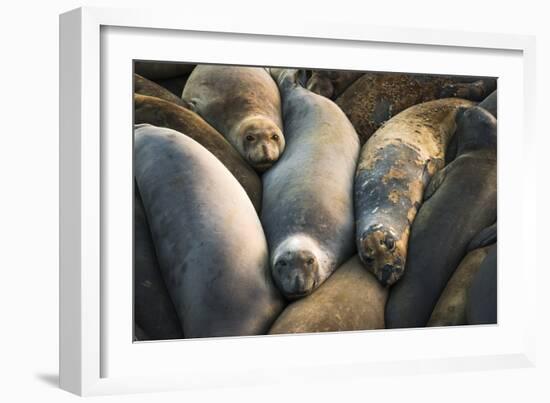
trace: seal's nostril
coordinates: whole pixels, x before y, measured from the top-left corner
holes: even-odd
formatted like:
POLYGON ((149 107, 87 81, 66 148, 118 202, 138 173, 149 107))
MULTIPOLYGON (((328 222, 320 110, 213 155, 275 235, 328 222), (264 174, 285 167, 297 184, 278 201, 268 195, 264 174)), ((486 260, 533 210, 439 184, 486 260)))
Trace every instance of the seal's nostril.
POLYGON ((392 236, 388 235, 385 239, 385 244, 388 250, 392 251, 395 247, 395 240, 392 236))
POLYGON ((312 265, 314 263, 314 259, 313 258, 309 258, 306 263, 309 265, 312 265))

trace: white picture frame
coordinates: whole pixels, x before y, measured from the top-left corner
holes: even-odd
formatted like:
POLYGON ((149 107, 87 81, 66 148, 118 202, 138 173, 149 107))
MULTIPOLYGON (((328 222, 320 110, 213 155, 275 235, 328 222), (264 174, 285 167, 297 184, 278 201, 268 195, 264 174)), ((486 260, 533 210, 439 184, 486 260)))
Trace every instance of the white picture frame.
POLYGON ((207 19, 163 11, 82 8, 60 15, 60 386, 78 395, 128 393, 221 386, 240 386, 278 382, 292 383, 305 378, 335 380, 371 375, 521 367, 535 365, 535 283, 527 280, 536 276, 535 255, 528 252, 529 233, 535 233, 535 199, 515 190, 535 188, 535 175, 523 176, 501 161, 528 161, 534 152, 535 44, 533 36, 382 27, 319 21, 281 24, 267 20, 207 19), (131 267, 131 154, 126 153, 131 142, 131 59, 270 65, 499 76, 499 230, 499 325, 487 326, 211 339, 145 343, 131 343, 131 267), (512 283, 523 291, 520 301, 512 300, 512 283), (328 50, 341 57, 328 57, 321 52, 328 50), (174 44, 185 44, 186 48, 174 51, 174 44), (367 55, 385 55, 365 60, 367 55))

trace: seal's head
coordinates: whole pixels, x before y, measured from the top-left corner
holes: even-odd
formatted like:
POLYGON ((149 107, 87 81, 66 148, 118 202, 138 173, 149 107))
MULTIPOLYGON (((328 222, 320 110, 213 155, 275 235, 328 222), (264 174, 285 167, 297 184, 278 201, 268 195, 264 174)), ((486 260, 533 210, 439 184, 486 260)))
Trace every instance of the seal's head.
POLYGON ((404 271, 405 256, 406 250, 406 241, 397 237, 391 229, 381 224, 376 224, 367 228, 360 237, 358 241, 358 252, 361 260, 368 270, 372 272, 378 279, 381 284, 385 286, 391 285, 401 278, 404 271))
POLYGON ((271 259, 272 275, 277 286, 286 298, 292 300, 300 298, 310 294, 319 286, 323 279, 323 268, 325 265, 325 259, 316 242, 307 236, 296 235, 286 239, 286 240, 276 247, 271 259))
POLYGON ((271 119, 261 116, 247 118, 239 124, 236 137, 240 143, 239 146, 241 153, 256 171, 262 172, 270 168, 283 152, 285 144, 284 136, 281 130, 271 119))
POLYGON ((330 99, 334 96, 334 87, 332 82, 328 76, 317 73, 313 73, 313 74, 307 83, 307 89, 317 94, 321 95, 330 99))

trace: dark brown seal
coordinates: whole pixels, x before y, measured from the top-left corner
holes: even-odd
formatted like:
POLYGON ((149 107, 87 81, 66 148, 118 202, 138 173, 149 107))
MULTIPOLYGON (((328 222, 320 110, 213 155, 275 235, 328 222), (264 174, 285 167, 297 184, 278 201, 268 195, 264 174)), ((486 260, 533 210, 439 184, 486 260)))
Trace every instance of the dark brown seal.
POLYGON ((457 128, 456 133, 458 144, 457 157, 448 165, 433 176, 428 187, 424 193, 424 201, 412 225, 411 234, 408 246, 406 267, 404 275, 391 289, 386 308, 386 325, 390 328, 422 327, 426 325, 435 306, 447 283, 467 252, 468 247, 474 237, 496 221, 497 207, 497 174, 496 153, 497 145, 496 120, 491 114, 479 107, 458 110, 456 118, 457 128))
POLYGON ((144 61, 136 61, 134 64, 134 72, 151 80, 167 79, 190 74, 195 67, 195 64, 184 63, 166 62, 144 61))
POLYGON ((355 81, 364 74, 363 72, 353 71, 329 70, 314 70, 307 82, 307 89, 315 93, 334 100, 340 95, 355 81))
POLYGON ((376 278, 363 267, 358 257, 356 255, 339 268, 335 272, 319 289, 309 296, 290 304, 277 319, 269 332, 271 334, 302 333, 377 329, 384 328, 384 308, 387 297, 387 289, 380 285, 376 278))
POLYGON ((370 72, 364 74, 352 84, 346 90, 336 101, 348 117, 354 126, 360 138, 362 143, 366 142, 370 137, 383 123, 407 108, 420 103, 447 97, 458 97, 471 100, 479 101, 496 88, 496 79, 489 79, 477 80, 465 77, 417 75, 398 73, 376 73, 370 72), (475 80, 474 82, 465 82, 475 80))
POLYGON ((258 174, 253 170, 224 137, 198 115, 192 111, 157 98, 135 94, 134 100, 135 104, 135 124, 148 123, 160 127, 165 127, 175 130, 192 138, 198 142, 218 158, 235 177, 243 187, 253 203, 257 211, 261 209, 262 184, 258 174))
POLYGON ((169 91, 165 88, 137 74, 134 74, 134 93, 142 95, 151 96, 170 102, 183 107, 189 106, 179 97, 169 91))

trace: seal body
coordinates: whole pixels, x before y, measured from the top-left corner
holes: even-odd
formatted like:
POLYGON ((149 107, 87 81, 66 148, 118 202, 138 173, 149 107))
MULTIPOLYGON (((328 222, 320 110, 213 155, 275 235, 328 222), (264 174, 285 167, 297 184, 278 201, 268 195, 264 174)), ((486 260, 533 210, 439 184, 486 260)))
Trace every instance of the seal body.
POLYGON ((283 307, 283 300, 273 283, 269 272, 267 243, 258 217, 251 202, 238 182, 216 157, 194 140, 173 130, 146 125, 137 125, 135 131, 135 175, 143 201, 164 279, 187 338, 221 336, 265 334, 283 307))
POLYGON ((331 273, 354 253, 353 234, 353 180, 359 149, 359 143, 355 130, 341 110, 330 100, 304 88, 297 82, 298 70, 272 69, 272 74, 278 83, 282 95, 287 147, 279 162, 263 175, 264 192, 261 217, 271 253, 270 257, 272 273, 276 283, 285 296, 290 299, 298 298, 309 294, 329 277, 331 273))
POLYGON ((337 269, 333 275, 311 295, 290 304, 277 319, 269 332, 271 334, 300 333, 378 329, 384 328, 384 308, 387 297, 387 289, 381 286, 371 273, 365 270, 357 256, 355 256, 337 269))
POLYGON ((147 339, 140 336, 139 340, 153 340, 180 339, 184 337, 180 322, 173 304, 171 300, 159 267, 147 220, 138 188, 135 188, 134 215, 134 321, 143 330, 142 334, 147 335, 147 339))
POLYGON ((355 81, 364 74, 363 72, 353 71, 323 70, 314 70, 307 82, 307 89, 315 93, 334 100, 340 95, 355 81))
POLYGON ((183 107, 187 107, 188 106, 182 99, 171 92, 165 88, 156 83, 149 80, 137 74, 134 74, 134 93, 149 96, 155 97, 180 106, 183 107))
POLYGON ((458 155, 456 159, 433 177, 425 193, 425 200, 412 226, 405 273, 402 279, 392 287, 386 308, 386 325, 391 328, 416 327, 425 326, 445 286, 467 251, 467 247, 476 234, 496 221, 497 205, 496 177, 497 173, 496 156, 496 119, 486 111, 478 107, 474 107, 459 111, 457 122, 458 155))
POLYGON ((275 83, 266 70, 262 68, 231 66, 199 65, 194 69, 187 82, 181 97, 200 115, 221 133, 254 168, 259 171, 265 171, 277 160, 284 150, 285 142, 282 130, 281 103, 279 92, 275 83))
POLYGON ((467 319, 468 324, 476 325, 481 324, 497 324, 497 246, 496 244, 491 247, 489 252, 475 276, 468 294, 468 299, 466 311, 467 319))
POLYGON ((455 129, 454 115, 459 107, 473 105, 470 101, 453 98, 422 103, 409 108, 394 117, 378 130, 362 148, 355 178, 355 195, 356 241, 359 256, 367 268, 385 285, 392 285, 402 276, 405 266, 410 227, 414 220, 423 196, 424 189, 432 175, 444 166, 445 150, 455 129))
POLYGON ((168 79, 184 75, 190 74, 195 67, 195 64, 182 63, 166 62, 144 61, 136 61, 134 64, 134 72, 151 80, 157 80, 168 79))
POLYGON ((399 73, 385 73, 367 72, 349 86, 343 94, 337 98, 336 102, 346 114, 354 126, 362 143, 366 142, 370 137, 383 123, 407 108, 417 104, 442 98, 455 97, 479 101, 496 88, 496 79, 477 80, 471 77, 415 75, 399 73))
POLYGON ((198 115, 192 111, 154 97, 135 95, 134 100, 135 110, 134 115, 135 123, 148 123, 155 126, 169 128, 184 134, 198 142, 220 160, 239 182, 245 190, 257 211, 261 208, 262 184, 258 175, 222 135, 218 132, 198 115))
POLYGON ((467 325, 466 313, 466 309, 468 293, 473 278, 479 269, 488 252, 489 246, 483 248, 475 249, 467 254, 463 259, 447 284, 438 301, 426 326, 448 326, 467 325))
POLYGON ((481 102, 477 105, 487 110, 490 113, 496 118, 497 118, 497 90, 495 90, 481 102))

